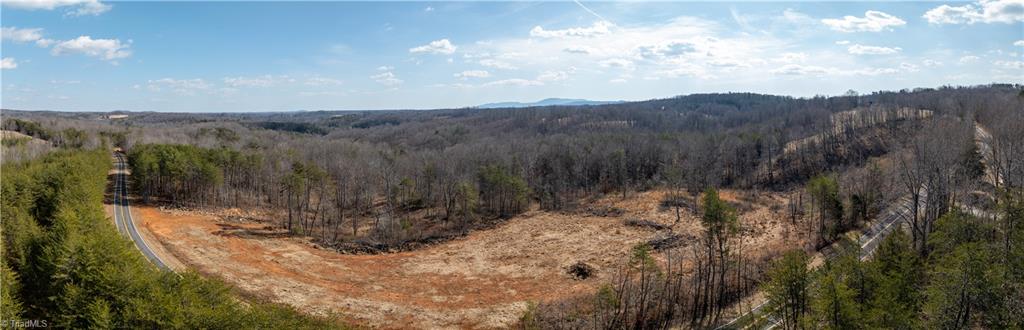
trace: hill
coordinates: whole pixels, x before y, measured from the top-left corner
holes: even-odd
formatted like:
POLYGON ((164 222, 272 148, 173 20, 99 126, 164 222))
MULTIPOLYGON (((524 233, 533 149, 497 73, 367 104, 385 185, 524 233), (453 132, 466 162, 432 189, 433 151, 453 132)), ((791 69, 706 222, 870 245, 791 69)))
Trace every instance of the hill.
POLYGON ((488 103, 477 106, 477 108, 487 109, 502 108, 520 108, 546 106, 572 106, 595 105, 622 103, 626 101, 598 101, 582 99, 552 98, 548 98, 535 102, 508 102, 488 103))

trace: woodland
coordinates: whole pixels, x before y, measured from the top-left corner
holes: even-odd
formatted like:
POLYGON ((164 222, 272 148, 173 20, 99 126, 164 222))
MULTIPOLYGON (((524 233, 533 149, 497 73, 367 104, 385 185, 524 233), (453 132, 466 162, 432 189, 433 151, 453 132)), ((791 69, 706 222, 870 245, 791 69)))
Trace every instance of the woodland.
POLYGON ((629 263, 594 294, 532 304, 517 325, 524 328, 619 329, 713 328, 731 321, 722 311, 760 289, 768 298, 771 313, 783 329, 854 328, 1017 328, 1024 326, 1024 85, 994 85, 928 88, 803 98, 745 93, 697 94, 645 101, 586 106, 551 106, 526 108, 252 113, 62 112, 3 110, 3 129, 26 137, 4 138, 3 191, 3 317, 47 315, 68 327, 192 327, 191 318, 208 313, 224 327, 336 327, 330 320, 303 316, 278 305, 238 307, 221 284, 191 275, 180 277, 143 267, 146 260, 118 242, 114 228, 102 224, 102 201, 112 148, 128 155, 134 195, 144 204, 193 209, 222 208, 259 209, 273 215, 274 226, 341 253, 388 253, 413 250, 491 228, 532 209, 570 214, 593 211, 591 200, 660 189, 671 191, 661 204, 698 213, 703 231, 689 250, 638 244, 629 263), (720 199, 719 189, 784 192, 800 196, 801 203, 789 207, 792 215, 813 219, 814 239, 763 264, 746 259, 734 249, 743 227, 736 222, 737 206, 720 199), (912 213, 865 261, 847 233, 865 228, 895 201, 906 200, 912 213), (823 266, 809 268, 810 254, 827 248, 832 253, 823 266))

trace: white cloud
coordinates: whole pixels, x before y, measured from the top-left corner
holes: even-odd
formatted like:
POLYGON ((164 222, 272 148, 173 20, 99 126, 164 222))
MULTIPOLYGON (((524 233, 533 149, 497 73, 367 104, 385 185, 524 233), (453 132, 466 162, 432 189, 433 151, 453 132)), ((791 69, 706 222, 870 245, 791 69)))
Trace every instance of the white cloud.
POLYGON ((865 12, 865 17, 845 16, 841 19, 822 19, 821 22, 834 30, 842 32, 880 32, 884 30, 893 30, 891 28, 906 25, 905 21, 897 17, 883 12, 870 10, 865 12))
POLYGON ((576 54, 590 54, 594 52, 592 48, 584 46, 569 46, 563 49, 563 51, 567 53, 576 54))
POLYGON ((222 95, 225 96, 232 96, 236 94, 240 91, 240 89, 232 87, 222 87, 216 90, 222 95))
POLYGON ((306 97, 327 96, 332 96, 339 95, 339 93, 338 92, 330 91, 302 91, 297 94, 300 96, 306 97))
POLYGON ((888 68, 866 68, 864 69, 847 71, 845 72, 841 72, 841 74, 854 75, 872 76, 881 75, 895 74, 900 72, 900 69, 888 68))
POLYGON ((806 14, 802 13, 791 8, 788 8, 783 11, 783 15, 781 17, 777 17, 776 20, 790 25, 797 26, 809 26, 818 24, 818 20, 815 19, 806 14))
MULTIPOLYGON (((487 59, 480 64, 492 67, 514 67, 537 72, 554 71, 574 65, 595 75, 617 75, 624 72, 631 72, 644 79, 658 79, 689 76, 704 78, 721 77, 741 79, 733 73, 743 67, 759 73, 766 73, 767 69, 760 67, 768 61, 794 49, 789 41, 762 34, 734 34, 730 27, 706 19, 682 16, 661 23, 610 27, 608 33, 594 32, 599 29, 574 30, 556 33, 545 29, 540 37, 514 38, 491 40, 467 45, 463 55, 473 54, 474 59, 487 59)), ((603 79, 615 79, 610 76, 603 79)))
POLYGON ((705 68, 701 66, 689 63, 679 63, 667 69, 656 71, 644 79, 655 80, 663 78, 693 77, 703 79, 708 79, 715 78, 715 75, 709 74, 705 68))
POLYGON ((644 59, 651 59, 677 57, 688 54, 697 52, 698 47, 700 47, 696 41, 691 41, 673 40, 660 43, 642 45, 635 47, 633 51, 636 57, 644 59))
POLYGON ((975 3, 958 6, 942 5, 926 12, 922 17, 932 24, 964 24, 987 23, 1011 23, 1024 21, 1024 0, 981 0, 975 3))
POLYGON ((557 30, 546 30, 540 26, 536 26, 530 30, 530 36, 540 38, 555 38, 578 37, 592 37, 610 34, 611 33, 611 29, 615 25, 607 21, 598 21, 589 27, 580 27, 557 30))
POLYGON ((521 87, 532 86, 541 86, 545 84, 540 81, 515 78, 512 79, 507 79, 494 81, 483 84, 482 86, 486 87, 495 86, 517 86, 521 87))
POLYGON ((940 66, 944 63, 938 61, 927 59, 922 61, 922 64, 927 67, 935 67, 940 66))
POLYGON ((2 2, 3 6, 17 9, 36 10, 53 10, 60 7, 70 7, 74 9, 66 13, 74 16, 91 15, 98 15, 110 10, 111 6, 100 2, 97 0, 7 0, 2 2))
POLYGON ((382 85, 389 86, 396 86, 402 84, 404 81, 398 78, 393 72, 389 71, 383 72, 369 77, 382 85))
POLYGON ((342 85, 343 81, 336 79, 324 77, 314 76, 316 77, 311 77, 306 79, 304 84, 310 86, 331 86, 342 85))
POLYGON ((515 70, 519 68, 507 62, 499 60, 493 59, 483 59, 479 61, 479 64, 484 66, 489 67, 508 70, 515 70))
POLYGON ((394 67, 392 66, 388 66, 384 65, 386 66, 381 66, 377 67, 377 70, 380 71, 393 71, 394 69, 394 67))
POLYGON ((8 57, 3 57, 0 61, 0 69, 13 69, 17 68, 17 64, 14 58, 8 57))
POLYGON ((429 87, 440 88, 447 88, 468 89, 478 87, 476 86, 471 84, 461 83, 454 83, 450 84, 434 84, 427 86, 429 87))
POLYGON ((626 68, 630 68, 633 66, 633 62, 629 60, 620 58, 611 58, 613 59, 608 59, 600 61, 599 64, 604 67, 626 68))
MULTIPOLYGON (((491 57, 492 55, 486 52, 464 51, 462 55, 463 59, 474 59, 491 57)), ((478 41, 474 44, 481 46, 491 46, 493 43, 478 41)))
POLYGON ((706 63, 712 66, 724 68, 748 68, 752 66, 751 63, 745 61, 734 59, 711 59, 706 63))
MULTIPOLYGON (((556 33, 544 29, 541 37, 504 38, 469 44, 459 50, 469 62, 484 60, 489 67, 495 67, 497 62, 537 74, 525 78, 551 85, 556 84, 544 79, 563 77, 558 74, 544 75, 572 66, 578 67, 595 81, 612 82, 665 79, 708 80, 723 84, 732 82, 747 83, 773 75, 790 75, 852 77, 866 77, 892 75, 924 71, 925 66, 917 59, 913 61, 890 55, 884 57, 896 61, 873 63, 864 54, 902 54, 903 50, 892 45, 852 45, 857 42, 844 42, 839 55, 833 51, 804 49, 787 38, 781 38, 772 33, 734 33, 731 26, 724 26, 717 22, 693 17, 678 17, 662 23, 610 27, 608 33, 556 33), (622 73, 629 73, 630 77, 622 77, 622 73)), ((805 29, 824 28, 819 19, 813 19, 792 11, 788 11, 805 29)), ((862 18, 879 19, 885 16, 866 13, 862 18)), ((894 28, 894 24, 875 24, 882 30, 894 28)), ((791 25, 776 19, 774 24, 791 25)), ((497 70, 488 69, 492 74, 497 70)))
POLYGON ((435 10, 435 8, 431 6, 427 6, 424 10, 426 12, 431 12, 435 10))
MULTIPOLYGON (((889 68, 867 68, 847 70, 836 68, 807 65, 788 64, 771 71, 772 74, 779 75, 802 76, 873 76, 899 73, 901 69, 889 68)), ((908 67, 900 67, 905 70, 911 69, 908 67)))
POLYGON ((536 80, 541 81, 559 81, 568 79, 569 73, 565 71, 546 71, 537 76, 536 80))
POLYGON ((838 45, 846 45, 850 43, 850 41, 846 40, 842 40, 840 41, 836 41, 835 44, 838 45))
POLYGON ((448 55, 452 54, 456 51, 457 47, 451 43, 448 39, 441 39, 430 42, 429 44, 408 49, 410 53, 421 53, 440 54, 444 54, 448 55))
POLYGON ((831 69, 818 66, 808 66, 793 64, 788 64, 776 69, 770 72, 777 75, 824 75, 833 71, 831 69))
POLYGON ((454 77, 462 79, 477 78, 485 78, 490 77, 490 72, 483 70, 468 70, 458 73, 454 74, 454 77))
POLYGON ((910 63, 909 63, 904 62, 900 64, 900 69, 907 72, 915 72, 919 71, 919 67, 917 65, 910 63))
POLYGON ((115 60, 131 56, 132 52, 129 48, 129 44, 123 44, 117 39, 93 39, 89 36, 80 36, 79 38, 59 42, 51 49, 51 54, 56 55, 60 55, 77 53, 89 56, 98 57, 105 60, 115 60))
POLYGON ((12 41, 18 43, 33 42, 42 38, 41 28, 30 28, 20 29, 16 27, 3 27, 0 30, 0 39, 7 41, 12 41))
POLYGON ((201 89, 207 89, 212 86, 204 80, 199 78, 193 79, 183 79, 163 78, 161 79, 153 80, 149 80, 148 83, 153 84, 158 84, 163 85, 174 88, 201 89))
POLYGON ((48 47, 55 42, 53 39, 47 39, 42 37, 42 28, 32 28, 20 29, 16 27, 2 27, 2 31, 0 31, 0 40, 5 40, 17 43, 33 42, 40 47, 48 47))
POLYGON ((1017 46, 1024 47, 1024 40, 1018 40, 1013 43, 1014 46, 1017 46))
POLYGON ((788 53, 784 53, 779 57, 773 60, 777 62, 788 63, 801 62, 805 61, 809 56, 805 53, 801 52, 796 53, 790 52, 788 53))
POLYGON ((847 51, 851 54, 860 55, 886 55, 893 54, 897 53, 901 51, 901 47, 889 47, 871 46, 856 44, 849 46, 847 51))
POLYGON ((964 56, 959 59, 959 63, 963 64, 972 63, 977 61, 981 58, 980 57, 972 55, 966 55, 968 56, 964 56))
POLYGON ((212 85, 200 78, 192 79, 184 79, 162 78, 163 79, 149 80, 147 85, 147 89, 154 92, 161 92, 165 87, 178 94, 185 95, 195 95, 195 91, 203 91, 211 89, 212 85))
POLYGON ((998 60, 1000 61, 994 61, 993 64, 1010 69, 1024 69, 1024 61, 1004 61, 998 60))
POLYGON ((267 87, 272 86, 278 83, 287 82, 293 82, 296 80, 285 76, 281 76, 263 75, 265 76, 249 77, 245 77, 241 76, 237 77, 227 77, 223 78, 223 82, 227 86, 235 88, 244 87, 267 87))

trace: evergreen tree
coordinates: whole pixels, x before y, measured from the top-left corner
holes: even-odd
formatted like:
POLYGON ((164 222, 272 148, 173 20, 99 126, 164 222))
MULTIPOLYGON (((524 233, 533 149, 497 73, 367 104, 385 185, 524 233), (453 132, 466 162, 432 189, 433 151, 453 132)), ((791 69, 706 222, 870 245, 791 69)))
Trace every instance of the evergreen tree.
POLYGON ((919 292, 923 275, 923 266, 918 258, 917 253, 913 250, 909 236, 901 230, 896 230, 879 245, 867 267, 871 268, 874 279, 875 287, 871 301, 871 308, 867 317, 870 325, 877 328, 902 329, 915 328, 917 323, 917 317, 920 306, 921 296, 919 292))
POLYGON ((807 268, 808 256, 801 250, 795 250, 785 253, 780 259, 775 262, 768 272, 768 280, 764 287, 770 303, 769 310, 773 310, 776 317, 780 319, 783 329, 799 329, 801 321, 808 309, 808 298, 809 272, 807 268))
POLYGON ((1004 299, 1005 269, 993 260, 990 247, 976 243, 968 243, 958 246, 950 253, 942 255, 932 267, 929 273, 930 282, 925 291, 926 299, 924 307, 924 315, 930 328, 955 329, 964 329, 980 327, 995 329, 1003 329, 1007 327, 1008 317, 1003 305, 1004 299))
POLYGON ((846 227, 843 222, 843 208, 842 201, 839 196, 839 185, 834 177, 823 175, 819 175, 809 181, 807 187, 808 192, 815 201, 818 212, 819 225, 818 226, 818 245, 823 246, 829 241, 835 239, 846 227))
POLYGON ((860 327, 860 309, 856 301, 856 291, 849 287, 846 282, 846 275, 837 268, 833 268, 821 273, 815 281, 811 295, 810 310, 807 320, 808 328, 817 329, 855 329, 860 327))

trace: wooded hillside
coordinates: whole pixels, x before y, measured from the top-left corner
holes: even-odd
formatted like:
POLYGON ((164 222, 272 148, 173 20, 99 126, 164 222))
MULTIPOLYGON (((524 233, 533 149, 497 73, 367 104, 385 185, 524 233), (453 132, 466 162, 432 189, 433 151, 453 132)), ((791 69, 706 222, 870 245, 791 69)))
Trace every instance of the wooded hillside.
MULTIPOLYGON (((783 328, 1018 328, 1024 294, 1021 284, 1021 199, 1024 173, 1024 86, 989 85, 799 98, 743 93, 689 95, 665 99, 591 106, 411 111, 327 111, 284 113, 211 114, 134 113, 113 122, 87 114, 14 112, 8 128, 32 135, 63 133, 62 146, 116 145, 128 151, 135 192, 147 203, 176 207, 260 209, 268 214, 273 226, 346 253, 382 253, 413 249, 492 227, 533 208, 554 212, 615 212, 589 208, 589 201, 608 196, 626 196, 653 189, 667 190, 662 208, 688 209, 701 216, 702 232, 687 249, 673 249, 680 237, 669 235, 634 248, 633 261, 597 293, 566 301, 542 302, 523 315, 522 326, 549 328, 665 328, 674 326, 709 327, 727 322, 724 310, 762 286, 783 328), (787 208, 791 224, 805 220, 813 241, 784 255, 770 269, 744 257, 736 247, 745 227, 737 222, 735 206, 721 201, 717 192, 721 187, 756 193, 767 189, 793 195, 787 208), (856 236, 888 209, 905 204, 907 210, 896 234, 886 239, 870 261, 862 264, 856 236), (807 252, 820 253, 823 266, 810 270, 807 252)), ((54 208, 45 199, 24 201, 12 208, 27 210, 17 232, 46 232, 54 208)), ((61 190, 22 182, 63 182, 65 177, 45 171, 14 170, 27 178, 6 180, 3 189, 24 189, 39 197, 61 190)), ((16 274, 36 266, 19 264, 28 242, 6 242, 16 274)), ((45 168, 65 155, 11 168, 45 168)), ((82 167, 99 167, 86 156, 82 167)))
POLYGON ((3 234, 0 263, 0 320, 47 320, 49 327, 70 328, 322 328, 341 326, 330 321, 301 315, 287 307, 258 303, 244 303, 233 297, 229 288, 215 280, 200 278, 195 272, 178 273, 159 271, 117 233, 103 211, 103 203, 111 157, 107 150, 60 150, 33 161, 17 164, 4 164, 2 170, 2 218, 3 234))

